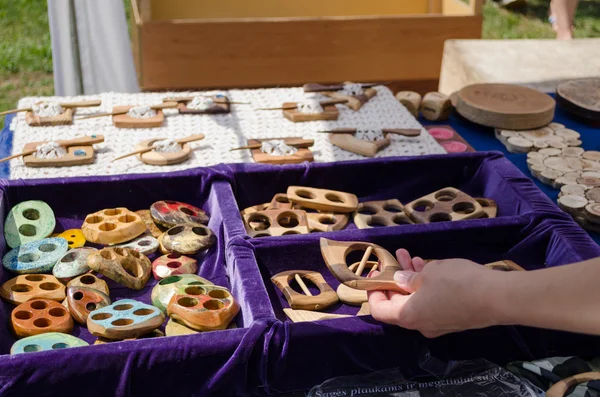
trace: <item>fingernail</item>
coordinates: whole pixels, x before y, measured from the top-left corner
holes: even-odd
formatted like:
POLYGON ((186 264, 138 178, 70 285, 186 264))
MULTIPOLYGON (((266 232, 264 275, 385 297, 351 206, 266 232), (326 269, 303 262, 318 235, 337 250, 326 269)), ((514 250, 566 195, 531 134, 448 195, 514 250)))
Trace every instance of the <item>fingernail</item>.
POLYGON ((410 272, 398 271, 396 272, 395 272, 393 277, 395 282, 399 283, 400 284, 406 284, 408 281, 411 275, 410 276, 410 272))

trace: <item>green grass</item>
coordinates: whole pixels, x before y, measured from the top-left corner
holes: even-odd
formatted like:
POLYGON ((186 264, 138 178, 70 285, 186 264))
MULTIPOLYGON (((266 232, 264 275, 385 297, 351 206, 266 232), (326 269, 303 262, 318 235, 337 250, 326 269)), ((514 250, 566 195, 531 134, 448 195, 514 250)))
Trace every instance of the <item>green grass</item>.
MULTIPOLYGON (((46 0, 0 0, 0 110, 13 108, 21 97, 36 95, 52 95, 54 90, 52 72, 52 59, 46 0)), ((528 0, 528 8, 519 12, 508 11, 497 7, 489 1, 483 7, 484 21, 482 37, 489 39, 544 38, 553 38, 554 34, 547 20, 549 0, 528 0)), ((600 0, 581 0, 579 6, 576 19, 576 37, 600 37, 600 0)), ((125 0, 126 10, 130 9, 130 0, 125 0)))

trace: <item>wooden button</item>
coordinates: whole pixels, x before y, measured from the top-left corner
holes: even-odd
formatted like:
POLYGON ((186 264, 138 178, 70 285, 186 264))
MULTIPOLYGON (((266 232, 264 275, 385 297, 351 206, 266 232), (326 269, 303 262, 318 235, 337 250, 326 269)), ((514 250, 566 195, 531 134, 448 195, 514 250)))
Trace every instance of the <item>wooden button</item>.
POLYGON ((151 262, 147 257, 140 253, 128 248, 105 248, 88 256, 88 266, 93 270, 107 277, 120 284, 132 289, 139 290, 143 288, 149 280, 151 271, 151 262))
POLYGON ((34 299, 21 304, 14 309, 11 314, 11 323, 17 337, 25 337, 50 332, 56 332, 69 333, 72 331, 74 323, 72 318, 65 307, 58 302, 46 299, 34 299))
POLYGON ((309 234, 307 215, 306 211, 300 210, 264 210, 247 214, 243 216, 248 235, 252 237, 275 236, 279 236, 295 234, 309 234))
POLYGON ((19 340, 12 345, 10 352, 10 354, 19 354, 24 353, 55 350, 76 347, 88 346, 88 343, 81 339, 68 334, 56 332, 49 332, 47 333, 30 336, 19 340))
POLYGON ((142 220, 146 225, 147 229, 153 237, 157 238, 167 229, 163 230, 153 221, 150 210, 139 210, 134 212, 139 215, 142 220))
POLYGON ((289 200, 304 207, 322 211, 346 213, 353 212, 357 209, 358 203, 357 197, 353 194, 338 191, 299 186, 289 186, 287 190, 287 195, 289 200))
POLYGON ((95 289, 102 292, 108 296, 109 294, 109 290, 108 286, 105 281, 101 279, 90 273, 89 274, 85 274, 77 277, 73 279, 67 283, 67 288, 81 286, 90 288, 95 289))
POLYGON ((67 303, 68 309, 75 321, 82 325, 86 325, 87 319, 90 312, 100 308, 105 307, 111 304, 110 297, 98 290, 91 288, 79 286, 75 287, 69 287, 67 291, 67 303))
POLYGON ((288 199, 287 194, 283 193, 279 193, 275 195, 274 196, 272 200, 266 209, 292 209, 293 205, 293 203, 288 199))
POLYGON ((413 223, 404 212, 404 207, 400 201, 396 199, 391 199, 389 200, 385 200, 364 202, 359 204, 356 212, 354 212, 354 224, 360 229, 379 227, 395 226, 413 223))
POLYGON ((165 332, 166 336, 176 336, 185 335, 196 334, 200 332, 177 322, 172 319, 169 319, 165 327, 165 332))
POLYGON ((83 247, 79 248, 75 248, 68 251, 57 261, 56 265, 51 269, 54 276, 63 282, 68 282, 73 278, 91 271, 91 270, 87 264, 87 259, 90 254, 96 252, 97 248, 87 247, 83 247))
POLYGON ((327 232, 340 230, 346 227, 349 220, 349 214, 344 214, 328 212, 307 212, 306 216, 309 229, 312 232, 327 232))
POLYGON ((13 207, 7 216, 4 226, 4 235, 8 246, 14 248, 25 244, 43 239, 51 235, 55 227, 55 217, 53 212, 49 205, 42 201, 32 200, 22 202, 13 207))
POLYGON ((28 275, 20 275, 5 282, 0 288, 0 297, 5 300, 13 304, 17 305, 32 299, 47 299, 61 302, 65 297, 65 286, 59 282, 57 278, 51 275, 37 274, 30 274, 28 275))
POLYGON ((327 283, 321 274, 315 271, 299 270, 291 270, 278 273, 271 277, 271 281, 281 290, 288 303, 292 309, 313 310, 323 310, 338 302, 338 297, 336 293, 327 283), (319 294, 312 296, 302 280, 302 278, 309 280, 319 289, 319 294), (294 278, 303 287, 304 295, 291 288, 289 284, 294 278))
POLYGON ((146 225, 137 214, 125 208, 121 207, 113 209, 107 209, 90 214, 86 218, 82 226, 82 231, 87 241, 99 244, 108 245, 123 243, 131 240, 143 234, 146 230, 146 225))
POLYGON ((86 241, 81 229, 70 229, 58 234, 57 237, 61 237, 67 240, 68 245, 69 249, 78 248, 85 246, 86 241))
POLYGON ((205 331, 226 329, 229 324, 239 311, 240 307, 226 288, 206 285, 202 286, 195 285, 182 288, 172 297, 168 305, 167 310, 168 315, 174 320, 194 329, 201 331, 205 331))
POLYGON ((46 273, 50 272, 60 258, 66 253, 68 248, 66 239, 61 238, 46 238, 42 240, 29 242, 8 252, 3 259, 3 264, 6 269, 14 273, 20 274, 41 273, 46 273))
POLYGON ((150 235, 143 235, 131 241, 113 247, 120 248, 128 248, 138 252, 145 255, 150 255, 154 253, 158 250, 159 246, 157 239, 150 235))
POLYGON ((475 198, 476 201, 482 206, 484 213, 485 214, 481 217, 484 218, 496 218, 498 209, 497 204, 494 200, 485 198, 475 198))
MULTIPOLYGON (((163 337, 166 335, 159 329, 155 329, 149 333, 142 335, 138 337, 127 338, 122 340, 123 341, 131 341, 141 339, 147 339, 154 338, 163 337)), ((102 337, 98 337, 94 343, 92 344, 97 345, 98 345, 116 342, 121 341, 119 340, 113 340, 102 337)))
POLYGON ((171 252, 187 255, 192 255, 202 250, 210 248, 216 241, 216 237, 212 231, 207 227, 203 225, 187 225, 179 225, 171 228, 163 235, 162 242, 164 248, 171 252))
POLYGON ((88 329, 93 335, 113 340, 120 340, 130 338, 135 338, 151 332, 161 326, 165 318, 164 314, 160 310, 153 306, 129 299, 123 299, 113 303, 113 304, 96 310, 87 317, 87 325, 88 329))
POLYGON ((186 203, 167 200, 154 202, 150 209, 151 215, 155 222, 162 226, 169 228, 183 224, 201 224, 206 225, 209 219, 207 214, 201 209, 186 203))
POLYGON ((213 283, 206 279, 196 275, 190 274, 181 274, 167 277, 158 282, 153 289, 151 295, 152 304, 158 308, 163 312, 166 313, 167 307, 173 295, 181 288, 186 286, 205 285, 213 285, 213 283))
POLYGON ((181 274, 195 274, 198 268, 196 260, 192 258, 175 253, 163 255, 152 262, 152 271, 155 279, 158 280, 174 275, 181 274))
POLYGON ((446 221, 453 221, 480 218, 484 213, 482 206, 473 198, 457 189, 448 187, 416 200, 406 205, 405 210, 406 214, 416 223, 428 223, 446 221))
POLYGON ((582 177, 577 180, 577 183, 580 184, 590 187, 595 187, 600 186, 600 178, 592 177, 582 177))
POLYGON ((585 197, 573 195, 564 195, 559 197, 557 202, 560 208, 566 212, 574 216, 581 216, 584 208, 588 205, 588 201, 585 197))

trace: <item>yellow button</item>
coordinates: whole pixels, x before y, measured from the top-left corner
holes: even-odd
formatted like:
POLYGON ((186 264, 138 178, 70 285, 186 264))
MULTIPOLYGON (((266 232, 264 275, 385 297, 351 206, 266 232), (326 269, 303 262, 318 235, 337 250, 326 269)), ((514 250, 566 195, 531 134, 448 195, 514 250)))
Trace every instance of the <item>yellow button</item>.
POLYGON ((78 248, 85 246, 86 240, 81 230, 82 229, 70 229, 60 233, 57 237, 63 238, 67 240, 69 249, 78 248))

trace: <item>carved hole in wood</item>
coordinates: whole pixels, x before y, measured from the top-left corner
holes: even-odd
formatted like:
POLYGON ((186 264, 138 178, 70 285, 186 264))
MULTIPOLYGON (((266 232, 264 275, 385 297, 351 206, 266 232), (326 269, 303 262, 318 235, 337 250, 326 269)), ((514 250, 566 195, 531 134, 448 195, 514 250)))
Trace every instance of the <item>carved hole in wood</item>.
POLYGON ((57 249, 56 245, 52 244, 41 244, 38 249, 43 252, 52 252, 57 249))
POLYGON ((208 233, 205 228, 199 227, 193 227, 192 230, 193 233, 200 236, 204 236, 208 235, 208 233))
POLYGON ((86 305, 86 309, 89 311, 91 311, 95 310, 97 306, 96 305, 96 304, 92 302, 88 302, 86 305))
POLYGON ((93 224, 99 223, 103 221, 104 219, 103 217, 95 215, 91 215, 93 216, 88 216, 85 220, 86 223, 93 224))
POLYGON ((11 289, 13 292, 17 292, 21 293, 28 292, 33 289, 32 288, 31 286, 24 284, 16 284, 12 286, 11 289))
POLYGON ((61 308, 54 308, 48 311, 49 315, 55 317, 61 317, 66 315, 67 313, 65 309, 61 308))
POLYGON ((113 315, 110 313, 100 313, 92 315, 92 319, 97 321, 104 320, 111 318, 113 315))
POLYGON ((33 324, 34 326, 40 328, 45 328, 50 326, 51 325, 51 321, 49 319, 45 318, 39 318, 35 320, 34 319, 33 324))
POLYGON ((452 219, 450 214, 444 213, 434 213, 429 216, 429 222, 433 223, 438 222, 444 222, 451 221, 452 219))
POLYGON ((143 241, 139 241, 138 244, 140 246, 147 246, 151 244, 151 241, 145 240, 141 240, 143 241))
MULTIPOLYGON (((321 293, 319 289, 316 284, 307 278, 302 276, 303 275, 299 275, 306 286, 312 294, 313 296, 317 296, 321 293)), ((288 279, 288 283, 290 287, 291 288, 296 292, 302 295, 306 295, 298 283, 293 276, 288 279)))
POLYGON ((185 214, 188 215, 192 216, 196 216, 198 214, 194 211, 193 211, 186 207, 180 207, 179 210, 185 214))
POLYGON ((400 215, 397 216, 392 219, 392 220, 395 224, 400 225, 411 224, 408 220, 408 219, 400 215))
POLYGON ((278 194, 275 198, 276 201, 280 203, 284 203, 286 204, 290 202, 287 196, 279 195, 278 194))
POLYGON ((367 221, 367 225, 371 227, 383 227, 387 226, 383 221, 375 217, 373 217, 367 221))
POLYGON ((118 221, 122 223, 130 223, 136 220, 138 218, 130 214, 128 214, 118 218, 118 221))
POLYGON ((124 326, 128 325, 133 324, 134 320, 127 318, 121 318, 123 319, 118 319, 111 322, 111 325, 116 326, 124 326))
POLYGON ((122 266, 126 273, 136 278, 140 277, 143 273, 143 269, 139 266, 138 262, 133 259, 127 258, 125 258, 121 263, 122 266))
POLYGON ((182 265, 181 262, 173 261, 166 263, 166 265, 167 267, 175 269, 180 267, 182 265))
POLYGON ((73 293, 73 299, 78 300, 84 299, 83 298, 83 293, 80 291, 73 293))
POLYGON ((42 349, 42 347, 38 345, 26 345, 23 349, 24 352, 34 352, 41 351, 42 349))
POLYGON ((188 297, 181 297, 177 302, 180 306, 187 307, 193 307, 197 305, 198 304, 198 300, 196 298, 188 297))
POLYGON ((316 196, 312 193, 308 191, 304 190, 297 190, 296 193, 299 197, 307 199, 314 199, 315 197, 316 196))
POLYGON ((178 253, 172 253, 167 256, 170 259, 177 259, 181 257, 182 255, 178 253))
POLYGON ((39 301, 39 300, 37 301, 32 301, 30 305, 32 309, 38 310, 42 310, 46 308, 47 307, 47 303, 43 301, 39 301))
POLYGON ((440 201, 451 201, 455 199, 457 197, 455 193, 451 191, 445 190, 441 190, 435 194, 435 198, 440 201))
POLYGON ((344 200, 339 196, 333 193, 329 193, 325 195, 325 198, 330 201, 338 203, 344 203, 344 200))
POLYGON ((96 280, 95 276, 89 275, 88 275, 81 278, 80 277, 80 281, 84 284, 93 284, 97 281, 96 280))
POLYGON ((42 275, 28 275, 24 278, 29 281, 36 282, 42 281, 45 277, 42 275))
POLYGON ((205 302, 204 301, 203 307, 209 310, 219 310, 223 308, 224 307, 224 303, 218 300, 209 300, 205 302))
POLYGON ((61 349, 70 347, 71 346, 66 343, 56 343, 52 345, 52 349, 61 349))
POLYGON ((227 291, 223 290, 212 290, 207 294, 211 297, 215 299, 225 299, 230 297, 230 295, 227 291))
POLYGON ((112 216, 119 215, 121 212, 121 210, 117 209, 106 209, 104 212, 105 215, 108 216, 112 216))
POLYGON ((119 305, 115 305, 113 309, 118 311, 122 311, 131 309, 134 306, 130 304, 121 304, 119 305))
POLYGON ((103 249, 100 253, 100 254, 103 258, 108 260, 112 260, 116 259, 116 257, 112 251, 104 250, 103 249))
POLYGON ((189 287, 185 288, 185 293, 189 295, 202 295, 206 294, 206 290, 203 288, 199 286, 191 286, 193 287, 189 287))
POLYGON ((429 201, 425 200, 422 200, 415 203, 414 208, 415 211, 424 212, 432 209, 434 204, 429 201))
POLYGON ((392 213, 396 213, 403 212, 403 209, 395 205, 391 204, 387 204, 382 208, 386 211, 392 213))
POLYGON ((106 222, 99 225, 99 230, 107 232, 116 229, 117 227, 115 224, 106 222))
POLYGON ((154 313, 154 310, 150 309, 145 309, 139 309, 133 312, 134 315, 141 316, 146 316, 154 313))
POLYGON ((19 256, 18 259, 19 261, 25 263, 34 262, 40 259, 40 256, 37 254, 33 253, 29 253, 19 256))
POLYGON ((39 285, 39 287, 40 289, 49 291, 58 289, 61 286, 56 283, 52 283, 48 282, 49 283, 43 283, 39 285))
POLYGON ((296 214, 295 214, 291 212, 283 212, 278 215, 278 216, 276 220, 279 225, 285 228, 293 228, 299 225, 299 220, 296 214))
POLYGON ((469 214, 474 212, 475 208, 473 204, 469 202, 460 202, 453 205, 452 210, 453 212, 461 214, 469 214))
POLYGON ((18 230, 21 235, 29 237, 35 236, 37 233, 37 229, 34 225, 28 224, 24 224, 20 226, 18 230))
POLYGON ((336 218, 333 216, 325 216, 327 215, 323 216, 318 219, 319 223, 327 225, 332 225, 336 223, 336 218))
MULTIPOLYGON (((287 231, 281 234, 283 235, 281 236, 286 235, 292 235, 301 234, 301 233, 295 230, 291 230, 287 231)), ((257 237, 256 235, 255 237, 257 237)))
POLYGON ((74 251, 64 256, 61 260, 61 262, 67 263, 68 262, 72 262, 76 260, 79 256, 80 254, 78 251, 74 251))
POLYGON ((19 311, 15 313, 15 318, 22 320, 26 320, 31 318, 32 317, 32 313, 25 311, 19 311))
POLYGON ((35 209, 25 209, 22 213, 23 217, 30 220, 38 220, 40 217, 39 211, 35 209))
POLYGON ((159 283, 161 285, 165 285, 177 282, 181 280, 181 277, 179 276, 171 276, 161 280, 159 283))
MULTIPOLYGON (((254 213, 250 215, 248 219, 248 223, 252 229, 256 231, 260 231, 268 229, 271 225, 269 219, 264 215, 254 213)), ((254 236, 257 237, 259 236, 254 236)))

